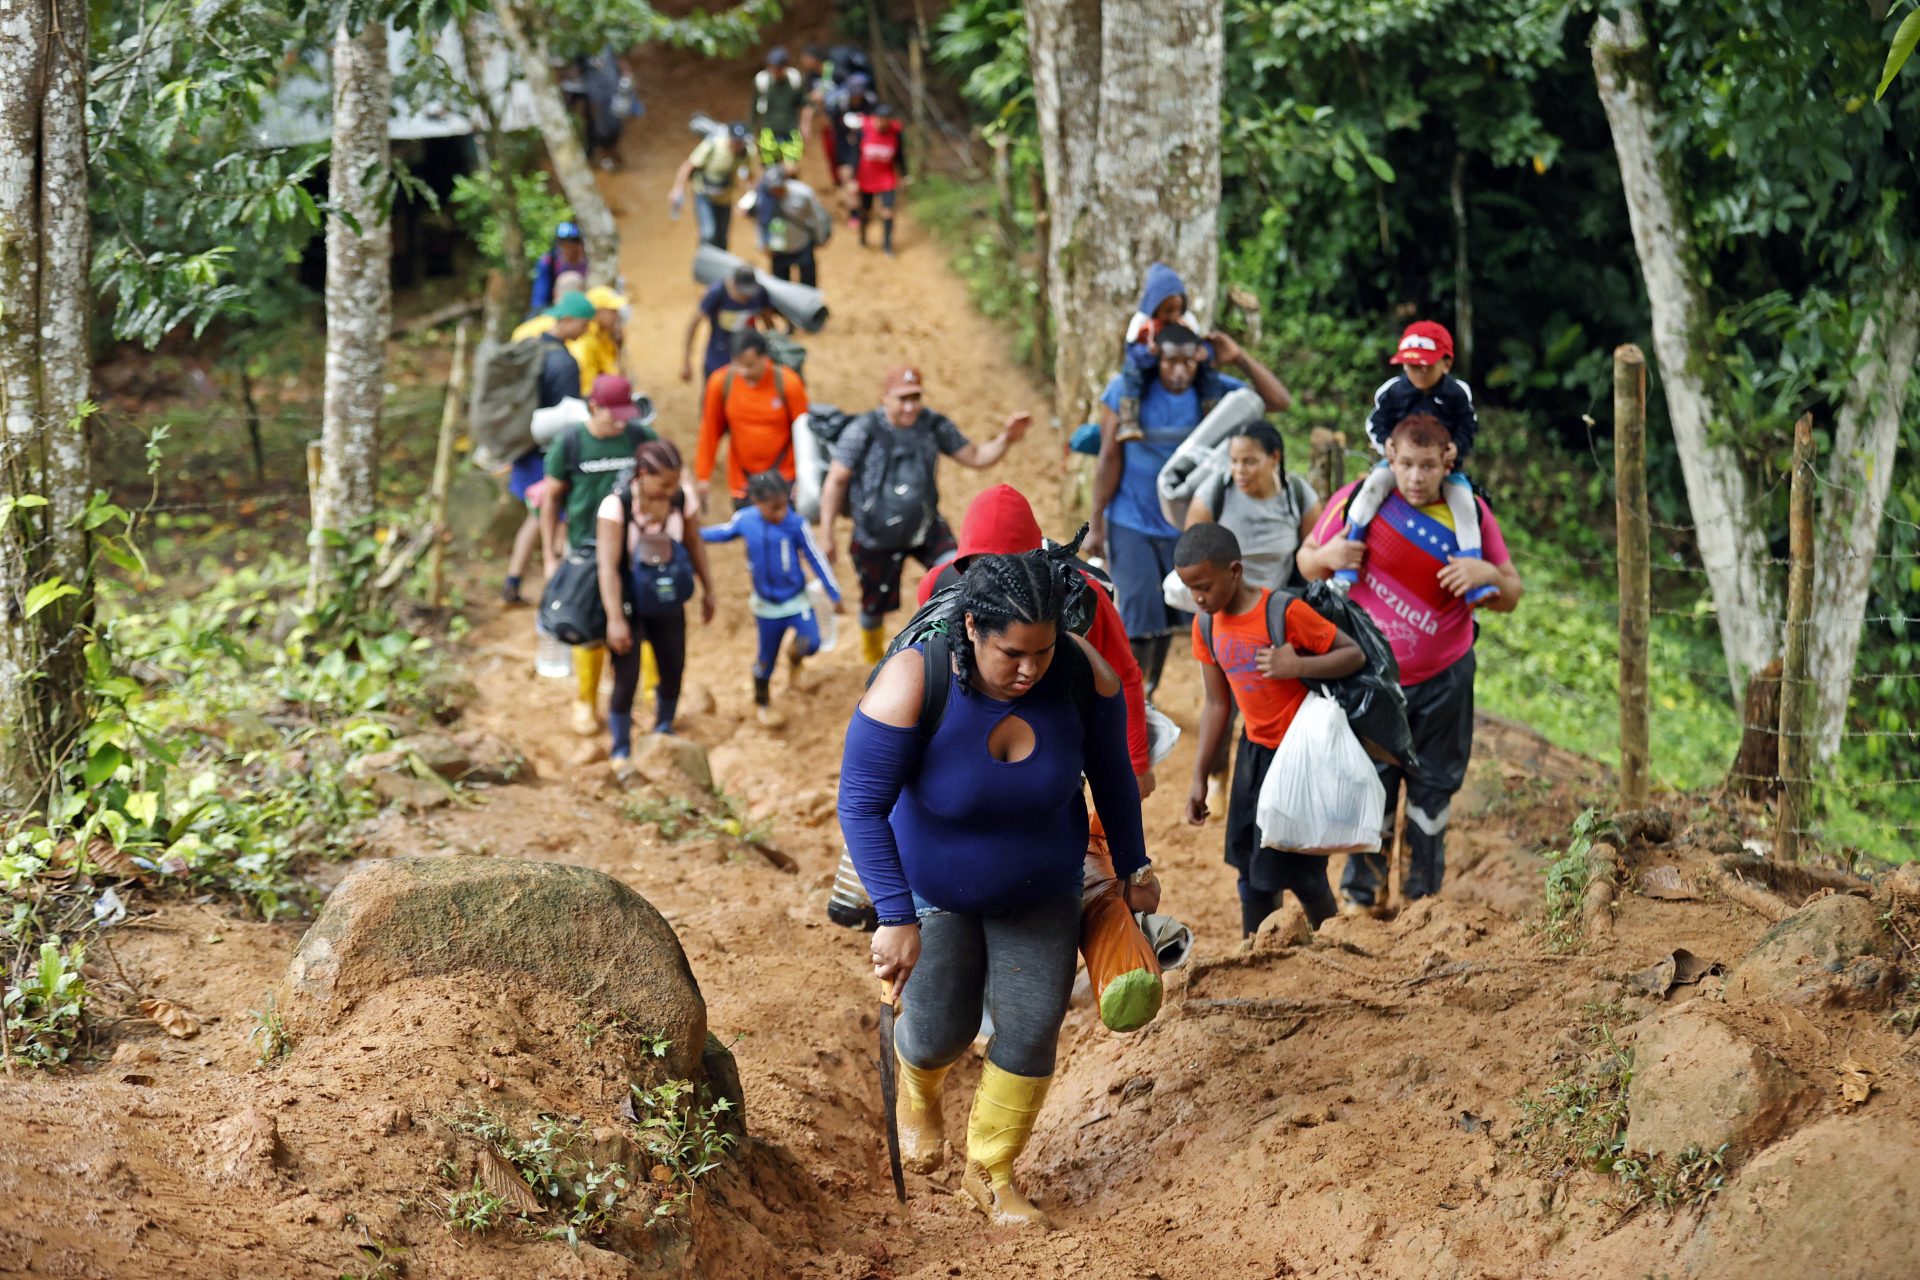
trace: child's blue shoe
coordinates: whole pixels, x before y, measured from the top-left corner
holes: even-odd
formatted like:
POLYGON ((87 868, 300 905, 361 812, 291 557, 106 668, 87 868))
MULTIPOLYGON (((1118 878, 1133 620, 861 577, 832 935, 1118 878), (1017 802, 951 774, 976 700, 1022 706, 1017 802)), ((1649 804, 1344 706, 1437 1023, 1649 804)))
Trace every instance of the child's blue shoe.
MULTIPOLYGON (((1477 606, 1486 601, 1499 595, 1499 588, 1492 583, 1473 588, 1463 597, 1470 606, 1477 606)), ((1454 555, 1459 558, 1470 558, 1479 559, 1483 558, 1481 549, 1463 549, 1456 549, 1454 555)))

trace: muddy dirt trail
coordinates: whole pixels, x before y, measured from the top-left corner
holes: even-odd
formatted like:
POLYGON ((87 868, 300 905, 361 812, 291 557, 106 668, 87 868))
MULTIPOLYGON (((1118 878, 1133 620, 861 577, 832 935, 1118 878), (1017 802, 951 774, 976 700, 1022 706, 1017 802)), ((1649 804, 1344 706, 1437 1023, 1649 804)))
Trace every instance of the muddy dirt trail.
MULTIPOLYGON (((181 1042, 134 1018, 107 1029, 108 1061, 58 1077, 0 1080, 0 1275, 332 1277, 366 1268, 370 1239, 402 1249, 408 1277, 554 1276, 1087 1277, 1091 1280, 1689 1274, 1715 1227, 1689 1212, 1618 1215, 1590 1174, 1544 1183, 1513 1152, 1514 1099, 1578 1055, 1577 1029, 1603 1017, 1626 1023, 1661 1009, 1618 981, 1678 946, 1729 963, 1749 948, 1767 921, 1724 901, 1624 900, 1610 943, 1581 955, 1550 955, 1534 933, 1542 841, 1562 839, 1579 799, 1605 785, 1601 771, 1517 726, 1484 722, 1467 788, 1456 801, 1447 893, 1390 921, 1336 920, 1309 946, 1240 949, 1231 872, 1220 861, 1220 828, 1189 829, 1178 816, 1191 747, 1165 764, 1146 824, 1171 911, 1193 925, 1198 945, 1155 1024, 1129 1038, 1110 1035, 1083 1004, 1068 1014, 1058 1078, 1020 1175, 1059 1226, 1048 1235, 985 1229, 950 1173, 909 1178, 909 1204, 896 1206, 887 1180, 875 1070, 875 998, 862 937, 830 926, 824 910, 839 842, 832 808, 842 730, 865 674, 850 643, 810 665, 804 690, 774 682, 789 727, 770 732, 752 719, 746 572, 736 548, 714 549, 721 612, 694 637, 680 732, 709 751, 715 780, 798 866, 787 872, 726 837, 667 840, 640 792, 622 792, 567 729, 568 683, 535 677, 529 612, 483 613, 462 651, 478 693, 465 720, 525 750, 537 776, 421 814, 390 811, 369 826, 364 856, 461 854, 574 862, 618 877, 658 907, 677 929, 719 1035, 737 1055, 752 1142, 712 1187, 680 1252, 452 1235, 434 1210, 439 1162, 458 1152, 443 1119, 473 1105, 574 1114, 611 1126, 619 1094, 567 1009, 509 992, 398 986, 272 1068, 257 1066, 246 1037, 265 992, 279 983, 301 928, 248 923, 214 907, 173 902, 113 942, 129 985, 196 1010, 207 1029, 181 1042)), ((820 263, 834 318, 809 345, 813 397, 857 409, 873 404, 883 370, 906 359, 923 367, 932 404, 981 437, 1010 411, 1047 404, 922 231, 904 217, 894 260, 838 234, 820 263)), ((669 435, 691 449, 696 400, 675 375, 692 285, 692 219, 669 220, 664 192, 692 142, 683 120, 695 108, 731 118, 744 99, 745 67, 675 67, 604 184, 623 226, 623 274, 637 295, 625 358, 669 435)), ((953 519, 986 482, 1014 482, 1058 535, 1058 445, 1040 428, 993 473, 943 472, 944 507, 953 519)), ((1846 1051, 1897 1058, 1881 1018, 1821 1010, 1775 1048, 1811 1077, 1846 1051)), ((1200 702, 1191 662, 1176 661, 1160 700, 1188 728, 1200 702)), ((1915 1105, 1909 1069, 1887 1070, 1875 1105, 1910 1126, 1915 1105)), ((947 1088, 948 1133, 962 1133, 978 1060, 968 1057, 947 1088)), ((1764 1256, 1718 1274, 1769 1275, 1764 1256)))

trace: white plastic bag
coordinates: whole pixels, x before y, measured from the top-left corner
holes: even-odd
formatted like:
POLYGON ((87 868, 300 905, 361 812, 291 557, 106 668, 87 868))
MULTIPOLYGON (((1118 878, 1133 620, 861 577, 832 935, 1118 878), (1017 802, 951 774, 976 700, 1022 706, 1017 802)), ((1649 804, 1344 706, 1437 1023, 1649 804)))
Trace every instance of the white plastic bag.
POLYGON ((1352 731, 1340 706, 1326 694, 1310 693, 1287 731, 1266 775, 1256 804, 1256 819, 1264 846, 1319 855, 1379 850, 1386 792, 1368 755, 1352 731))
POLYGON ((1198 612, 1198 606, 1192 595, 1190 590, 1179 576, 1177 569, 1169 572, 1163 580, 1162 589, 1164 602, 1168 608, 1190 613, 1198 612))

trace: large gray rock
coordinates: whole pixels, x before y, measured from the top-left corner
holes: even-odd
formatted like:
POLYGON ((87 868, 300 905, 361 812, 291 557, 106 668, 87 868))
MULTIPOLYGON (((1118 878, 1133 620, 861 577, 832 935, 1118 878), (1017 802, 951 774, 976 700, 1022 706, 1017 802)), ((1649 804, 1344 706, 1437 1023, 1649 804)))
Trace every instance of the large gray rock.
POLYGON ((563 998, 579 1000, 586 1015, 624 1015, 630 1028, 671 1041, 661 1066, 673 1076, 699 1080, 707 1038, 705 1005, 675 933, 658 912, 632 889, 599 872, 572 865, 490 858, 404 858, 364 863, 343 879, 301 942, 288 971, 288 1022, 321 1029, 332 1024, 363 996, 411 977, 461 975, 481 984, 515 978, 529 980, 563 998))
POLYGON ((1866 899, 1836 893, 1813 901, 1771 928, 1727 976, 1726 999, 1739 1003, 1830 1004, 1858 1007, 1881 1007, 1890 1001, 1898 976, 1890 938, 1879 922, 1880 911, 1866 899))
POLYGON ((1726 1143, 1739 1154, 1755 1151, 1810 1110, 1817 1096, 1813 1087, 1778 1058, 1716 1019, 1707 1007, 1694 1003, 1666 1013, 1642 1028, 1635 1039, 1626 1146, 1632 1152, 1677 1155, 1692 1143, 1709 1152, 1726 1143))
POLYGON ((1859 1115, 1831 1117, 1808 1127, 1756 1157, 1721 1195, 1692 1241, 1687 1274, 1706 1280, 1900 1280, 1920 1274, 1920 1129, 1909 1116, 1877 1114, 1871 1106, 1859 1115))

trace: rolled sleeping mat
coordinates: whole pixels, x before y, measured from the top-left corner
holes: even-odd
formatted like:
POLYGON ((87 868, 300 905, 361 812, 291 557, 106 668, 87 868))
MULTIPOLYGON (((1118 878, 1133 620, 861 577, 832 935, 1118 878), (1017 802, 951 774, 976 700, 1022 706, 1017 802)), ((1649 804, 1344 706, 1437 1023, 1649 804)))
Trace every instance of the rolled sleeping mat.
POLYGON ((1212 482, 1231 474, 1230 441, 1223 441, 1202 457, 1199 462, 1181 479, 1172 496, 1167 493, 1165 486, 1166 468, 1162 472, 1157 487, 1160 494, 1163 515, 1177 527, 1184 528, 1192 499, 1212 482))
POLYGON ((721 136, 727 133, 729 126, 725 123, 716 120, 705 113, 696 111, 691 116, 688 123, 690 131, 703 137, 721 136))
POLYGON ((568 397, 549 407, 534 410, 530 425, 532 437, 538 446, 545 449, 569 427, 586 423, 590 419, 587 402, 578 398, 568 397))
MULTIPOLYGON (((821 331, 830 315, 823 295, 819 289, 780 280, 756 268, 756 279, 767 291, 774 308, 784 317, 800 328, 810 333, 821 331)), ((746 261, 734 254, 702 242, 694 256, 693 275, 697 284, 708 285, 728 277, 746 261)))
POLYGON ((1176 526, 1183 522, 1174 516, 1168 504, 1176 504, 1182 517, 1186 502, 1197 488, 1198 482, 1194 475, 1208 455, 1221 445, 1239 428, 1260 418, 1265 406, 1259 395, 1248 388, 1242 387, 1229 391, 1185 439, 1159 473, 1158 488, 1164 510, 1176 526))
POLYGON ((812 431, 810 414, 804 412, 794 419, 792 427, 793 459, 796 473, 792 497, 795 508, 808 523, 817 522, 821 493, 821 475, 824 469, 819 465, 822 454, 820 442, 812 431))

